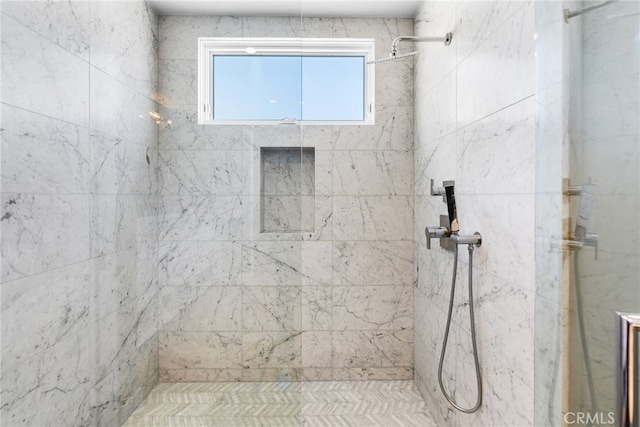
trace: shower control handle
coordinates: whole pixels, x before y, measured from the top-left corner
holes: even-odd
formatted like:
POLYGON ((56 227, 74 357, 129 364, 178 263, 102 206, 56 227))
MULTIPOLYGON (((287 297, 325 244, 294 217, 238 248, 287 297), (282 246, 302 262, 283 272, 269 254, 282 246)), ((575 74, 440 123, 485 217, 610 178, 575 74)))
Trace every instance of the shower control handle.
POLYGON ((446 227, 436 226, 429 227, 429 226, 425 228, 425 233, 427 244, 427 249, 431 249, 431 239, 434 238, 439 238, 439 239, 448 237, 452 234, 446 227))

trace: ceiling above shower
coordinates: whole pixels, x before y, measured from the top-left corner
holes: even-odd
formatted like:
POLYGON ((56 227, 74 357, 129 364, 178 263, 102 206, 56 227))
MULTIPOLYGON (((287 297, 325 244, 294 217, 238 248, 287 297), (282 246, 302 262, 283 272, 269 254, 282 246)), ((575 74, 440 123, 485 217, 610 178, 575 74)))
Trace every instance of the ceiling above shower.
POLYGON ((159 15, 221 15, 244 16, 298 16, 303 15, 307 17, 377 17, 400 18, 413 18, 421 0, 351 0, 347 1, 325 0, 235 0, 148 0, 159 15))

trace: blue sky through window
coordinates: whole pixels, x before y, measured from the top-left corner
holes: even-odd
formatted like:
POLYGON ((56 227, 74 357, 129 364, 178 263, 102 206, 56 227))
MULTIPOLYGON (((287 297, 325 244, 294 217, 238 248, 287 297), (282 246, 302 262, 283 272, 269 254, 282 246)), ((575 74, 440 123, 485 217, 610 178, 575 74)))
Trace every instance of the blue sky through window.
POLYGON ((286 117, 305 120, 364 121, 364 56, 306 56, 214 55, 213 60, 213 119, 218 120, 280 120, 286 117))

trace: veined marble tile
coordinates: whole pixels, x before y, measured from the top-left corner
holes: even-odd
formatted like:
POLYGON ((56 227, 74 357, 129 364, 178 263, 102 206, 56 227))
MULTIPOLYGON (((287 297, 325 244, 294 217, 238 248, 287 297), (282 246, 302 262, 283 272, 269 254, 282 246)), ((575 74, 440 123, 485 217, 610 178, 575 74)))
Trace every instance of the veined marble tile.
POLYGON ((534 24, 534 3, 528 3, 514 14, 477 48, 458 65, 457 79, 458 126, 462 127, 532 95, 535 91, 534 24))
POLYGON ((303 11, 302 26, 302 37, 309 38, 325 38, 333 36, 333 31, 334 21, 332 18, 318 17, 304 17, 304 13, 303 11))
MULTIPOLYGON (((333 37, 342 38, 376 38, 376 54, 382 56, 388 56, 391 46, 392 41, 399 35, 409 35, 413 33, 413 21, 410 19, 394 18, 346 18, 334 18, 334 30, 333 37)), ((407 46, 406 43, 403 47, 407 46)))
POLYGON ((90 37, 89 30, 90 7, 88 2, 50 2, 28 1, 8 1, 3 3, 2 13, 12 18, 75 55, 88 62, 89 55, 89 41, 90 37), (51 25, 52 21, 59 25, 51 25))
POLYGON ((396 367, 413 367, 413 330, 398 330, 396 331, 345 331, 333 332, 333 367, 338 368, 346 367, 353 368, 396 367))
POLYGON ((162 286, 194 287, 199 286, 231 286, 240 284, 242 247, 240 242, 224 241, 176 241, 164 243, 160 248, 160 264, 159 273, 162 286))
POLYGON ((329 196, 333 194, 333 151, 320 150, 316 149, 315 152, 315 181, 314 190, 316 197, 320 195, 325 196, 329 196))
MULTIPOLYGON (((640 226, 640 219, 637 214, 640 207, 640 199, 637 192, 636 196, 596 195, 593 202, 593 211, 588 226, 589 232, 598 233, 598 249, 607 252, 637 255, 640 251, 639 242, 640 237, 635 233, 629 233, 629 230, 638 230, 640 226), (610 221, 614 216, 617 221, 610 221)), ((581 252, 595 256, 595 248, 587 247, 581 252)), ((574 216, 577 212, 577 208, 573 212, 574 216)))
POLYGON ((25 361, 77 333, 88 325, 89 316, 90 268, 88 261, 4 283, 2 287, 2 334, 5 345, 2 350, 3 373, 25 361))
MULTIPOLYGON (((526 426, 533 425, 534 416, 533 411, 534 400, 533 391, 516 378, 511 377, 508 368, 501 365, 496 365, 496 369, 484 369, 483 374, 483 406, 470 422, 469 415, 459 414, 461 424, 482 425, 519 425, 526 426)), ((474 403, 461 399, 464 406, 469 406, 474 403)), ((467 375, 472 380, 473 376, 467 375)))
POLYGON ((332 286, 305 286, 300 289, 301 295, 301 323, 303 331, 322 330, 332 330, 332 314, 333 310, 332 293, 332 286))
POLYGON ((92 202, 91 207, 91 242, 90 253, 92 258, 112 253, 116 251, 116 229, 118 224, 116 222, 117 196, 113 195, 97 195, 91 197, 92 202))
MULTIPOLYGON (((246 382, 255 382, 259 381, 270 382, 286 382, 301 381, 302 369, 300 368, 288 368, 260 368, 242 369, 242 377, 241 381, 246 382)), ((272 408, 276 414, 279 409, 272 408)), ((274 421, 277 426, 278 421, 274 421)))
MULTIPOLYGON (((299 213, 301 219, 304 214, 304 220, 302 224, 307 230, 286 230, 280 225, 276 226, 282 230, 265 229, 261 215, 262 196, 248 196, 243 198, 244 217, 245 221, 243 232, 243 239, 251 241, 327 241, 332 239, 333 216, 332 211, 332 196, 316 196, 312 198, 305 198, 304 212, 299 213)), ((280 221, 274 214, 268 217, 269 221, 280 221)), ((290 219, 290 226, 298 224, 290 219)), ((274 226, 273 222, 272 223, 268 225, 274 226)))
POLYGON ((302 366, 306 368, 308 367, 319 368, 332 368, 332 331, 303 331, 302 336, 302 366))
POLYGON ((284 330, 288 331, 301 330, 301 307, 300 286, 274 286, 266 287, 250 286, 243 288, 242 299, 242 329, 245 331, 277 331, 284 330))
MULTIPOLYGON (((456 67, 456 53, 460 29, 457 27, 456 14, 459 2, 454 4, 443 2, 432 2, 423 2, 419 7, 414 18, 414 36, 443 36, 448 32, 453 32, 453 41, 451 46, 443 47, 443 43, 414 43, 414 50, 420 52, 415 59, 415 90, 416 100, 422 94, 428 93, 448 74, 456 67)), ((415 117, 425 117, 420 115, 415 117)))
POLYGON ((159 59, 158 63, 159 69, 159 79, 158 102, 164 105, 193 105, 197 104, 197 56, 189 59, 159 59))
POLYGON ((133 295, 137 298, 147 298, 160 292, 160 285, 158 269, 159 261, 159 255, 158 244, 155 242, 147 245, 138 246, 136 249, 136 281, 133 295))
POLYGON ((302 332, 244 332, 242 335, 242 364, 245 369, 266 368, 292 369, 301 367, 301 354, 302 332))
POLYGON ((456 194, 519 193, 535 193, 535 154, 536 150, 535 135, 535 120, 536 104, 532 97, 498 112, 459 131, 457 143, 457 161, 456 194), (496 167, 497 158, 500 164, 496 167))
POLYGON ((599 251, 597 262, 594 258, 595 254, 587 252, 590 248, 586 248, 573 256, 579 256, 578 271, 572 270, 571 274, 579 281, 571 286, 578 286, 582 295, 583 304, 616 310, 622 312, 636 312, 640 310, 640 298, 634 298, 629 296, 637 295, 638 283, 640 276, 640 266, 637 262, 638 254, 613 253, 606 251, 599 251), (615 283, 615 287, 604 286, 608 283, 615 283))
POLYGON ((240 381, 242 374, 242 369, 236 369, 224 368, 222 369, 162 369, 159 373, 159 381, 166 383, 169 382, 221 382, 240 381))
POLYGON ((314 150, 306 148, 290 147, 292 148, 268 148, 262 149, 260 153, 261 171, 260 195, 286 195, 309 196, 313 195, 315 191, 315 157, 314 150))
POLYGON ((160 197, 160 225, 159 237, 161 241, 186 240, 234 240, 241 237, 243 222, 242 211, 243 213, 242 198, 233 196, 185 195, 165 195, 160 197))
POLYGON ((412 195, 412 158, 411 153, 398 151, 334 151, 334 171, 333 175, 334 195, 412 195))
POLYGON ((456 45, 458 61, 460 61, 464 58, 488 38, 505 22, 510 19, 517 10, 525 6, 528 2, 512 1, 505 1, 494 0, 487 2, 461 1, 457 3, 457 8, 456 15, 459 22, 464 23, 456 28, 456 45))
POLYGON ((164 59, 197 59, 198 37, 242 37, 242 18, 230 16, 161 16, 158 18, 159 34, 159 38, 158 57, 164 59))
POLYGON ((162 289, 160 302, 161 322, 164 331, 241 331, 241 324, 243 305, 242 289, 235 287, 199 287, 167 286, 162 289))
POLYGON ((409 286, 385 286, 381 287, 363 286, 350 286, 348 287, 334 287, 332 300, 333 306, 333 315, 332 324, 334 330, 382 330, 413 329, 413 288, 409 286))
POLYGON ((5 193, 2 197, 3 216, 2 221, 2 275, 4 281, 16 279, 78 262, 89 258, 90 242, 90 228, 89 224, 91 199, 89 196, 65 195, 32 195, 5 193))
POLYGON ((278 148, 285 147, 301 147, 303 139, 305 127, 299 124, 283 126, 279 126, 271 125, 252 125, 242 126, 246 135, 245 137, 251 148, 257 150, 264 147, 278 148))
MULTIPOLYGON (((377 66, 376 75, 375 101, 377 106, 412 106, 414 102, 413 71, 414 71, 414 60, 412 56, 404 59, 397 60, 392 63, 385 63, 377 66)), ((389 57, 386 52, 382 57, 389 57)))
POLYGON ((89 355, 89 351, 79 351, 79 349, 87 349, 89 345, 89 334, 83 331, 73 335, 51 347, 12 370, 3 373, 1 381, 3 406, 2 421, 3 425, 22 426, 47 425, 62 425, 81 424, 89 418, 89 409, 92 384, 89 355))
POLYGON ((302 125, 301 129, 302 147, 314 147, 316 150, 316 162, 317 160, 318 152, 330 150, 334 148, 335 138, 335 129, 339 126, 329 125, 323 125, 319 126, 313 125, 302 125))
POLYGON ((170 369, 182 369, 186 368, 199 369, 238 368, 241 366, 242 342, 241 332, 213 332, 165 331, 160 333, 159 366, 160 372, 170 369))
POLYGON ((334 285, 411 285, 413 281, 413 242, 385 241, 357 242, 335 242, 333 251, 334 285))
MULTIPOLYGON (((417 91, 415 99, 415 114, 419 119, 417 123, 415 131, 416 135, 416 144, 419 148, 449 135, 455 131, 458 124, 457 113, 458 108, 456 103, 458 90, 457 83, 457 73, 451 72, 444 76, 442 80, 435 85, 430 91, 417 91)), ((429 67, 425 72, 429 73, 429 67)))
POLYGON ((596 194, 610 194, 634 196, 640 195, 640 174, 636 166, 640 161, 640 129, 637 135, 619 137, 611 136, 600 139, 586 139, 583 146, 584 154, 584 161, 583 165, 584 171, 590 176, 582 182, 590 182, 596 185, 596 194))
POLYGON ((242 37, 302 37, 302 21, 301 17, 275 17, 269 16, 265 17, 259 16, 244 16, 242 19, 242 37))
POLYGON ((493 365, 499 363, 507 366, 509 372, 529 388, 534 389, 534 348, 535 296, 532 291, 524 290, 488 274, 483 274, 475 271, 477 286, 474 286, 476 305, 476 315, 479 338, 479 345, 482 351, 485 369, 492 369, 493 365))
POLYGON ((157 15, 146 2, 137 1, 133 2, 119 2, 116 7, 108 2, 96 2, 91 4, 91 41, 90 58, 91 64, 115 78, 130 88, 147 97, 152 97, 156 94, 158 70, 157 59, 158 35, 158 20, 157 15))
POLYGON ((3 103, 12 105, 81 126, 87 127, 89 122, 89 65, 78 57, 3 14, 2 19, 2 85, 3 103))
POLYGON ((95 392, 91 395, 95 396, 92 402, 92 416, 90 423, 97 425, 121 425, 126 419, 143 400, 152 388, 157 384, 158 370, 158 341, 157 336, 148 341, 134 353, 135 359, 121 359, 118 364, 117 369, 95 384, 95 392))
MULTIPOLYGON (((535 195, 513 195, 480 195, 476 196, 456 195, 456 198, 461 234, 472 234, 477 231, 481 233, 483 240, 482 245, 474 254, 474 265, 511 283, 517 284, 519 287, 533 291, 535 287, 535 195), (504 230, 517 230, 517 238, 504 233, 504 230)), ((460 251, 460 260, 465 263, 468 255, 460 251)))
POLYGON ((144 245, 157 241, 158 217, 158 196, 153 196, 120 195, 116 197, 116 250, 122 250, 144 245))
POLYGON ((157 109, 156 102, 141 95, 107 74, 94 67, 90 67, 90 89, 91 105, 90 112, 91 128, 96 131, 138 144, 150 144, 155 138, 158 126, 148 113, 157 109))
POLYGON ((135 289, 136 281, 136 254, 134 249, 118 252, 95 258, 91 260, 91 280, 92 284, 91 295, 91 318, 96 320, 101 319, 107 315, 116 311, 124 304, 130 301, 129 295, 136 295, 135 289))
MULTIPOLYGON (((96 381, 99 382, 106 377, 124 361, 128 360, 136 353, 137 325, 137 314, 131 301, 124 300, 117 310, 113 311, 89 326, 91 344, 88 349, 93 365, 96 381)), ((96 315, 100 309, 95 308, 96 315)))
POLYGON ((102 133, 97 131, 92 131, 90 138, 91 142, 91 191, 95 194, 117 194, 120 189, 120 180, 123 172, 119 164, 122 157, 123 150, 117 146, 127 143, 120 138, 102 133))
POLYGON ((261 230, 265 233, 291 233, 314 232, 315 222, 315 196, 261 196, 262 207, 261 230))
POLYGON ((2 168, 3 192, 45 193, 87 193, 90 189, 90 142, 88 130, 68 123, 3 104, 2 109, 2 168))
POLYGON ((241 194, 246 180, 242 164, 242 155, 241 151, 181 150, 162 150, 160 156, 161 194, 205 194, 231 196, 241 194))
MULTIPOLYGON (((456 134, 452 133, 442 138, 420 146, 420 148, 414 151, 414 177, 415 175, 414 190, 416 196, 426 196, 431 197, 439 202, 444 200, 440 197, 437 198, 430 195, 431 189, 430 179, 434 179, 434 186, 438 187, 442 187, 444 181, 451 180, 455 180, 458 172, 456 168, 457 155, 456 148, 456 134)), ((446 212, 446 204, 440 203, 444 208, 443 212, 446 212)))
MULTIPOLYGON (((248 146, 247 136, 243 126, 237 125, 226 125, 222 126, 210 125, 201 125, 197 123, 198 118, 197 105, 161 105, 159 111, 164 120, 171 120, 171 124, 164 122, 159 125, 159 146, 161 150, 241 150, 248 146)), ((163 17, 167 18, 179 18, 177 17, 163 17)))
POLYGON ((335 150, 393 150, 404 151, 411 150, 413 146, 413 106, 407 106, 389 107, 381 106, 376 109, 375 125, 349 126, 335 126, 333 134, 334 141, 333 146, 335 150))
POLYGON ((286 285, 290 286, 309 285, 325 285, 331 283, 331 242, 297 242, 289 241, 277 242, 256 242, 243 244, 243 264, 242 271, 243 283, 247 286, 271 286, 286 285))
POLYGON ((155 129, 153 129, 145 135, 141 135, 143 143, 137 143, 130 141, 125 141, 117 145, 116 152, 117 157, 118 185, 120 194, 157 194, 159 185, 158 171, 159 165, 157 146, 155 140, 155 129))
POLYGON ((335 196, 333 200, 333 230, 334 240, 413 240, 413 198, 409 196, 335 196))

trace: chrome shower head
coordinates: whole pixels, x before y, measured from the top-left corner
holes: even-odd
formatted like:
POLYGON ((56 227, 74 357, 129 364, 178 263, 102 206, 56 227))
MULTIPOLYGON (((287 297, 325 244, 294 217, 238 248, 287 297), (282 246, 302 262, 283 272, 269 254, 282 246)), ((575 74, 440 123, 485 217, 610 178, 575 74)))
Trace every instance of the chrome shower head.
POLYGON ((389 58, 384 58, 371 61, 368 61, 367 64, 374 64, 391 61, 402 59, 413 56, 417 55, 419 53, 416 51, 408 53, 398 55, 394 53, 392 53, 389 58))

